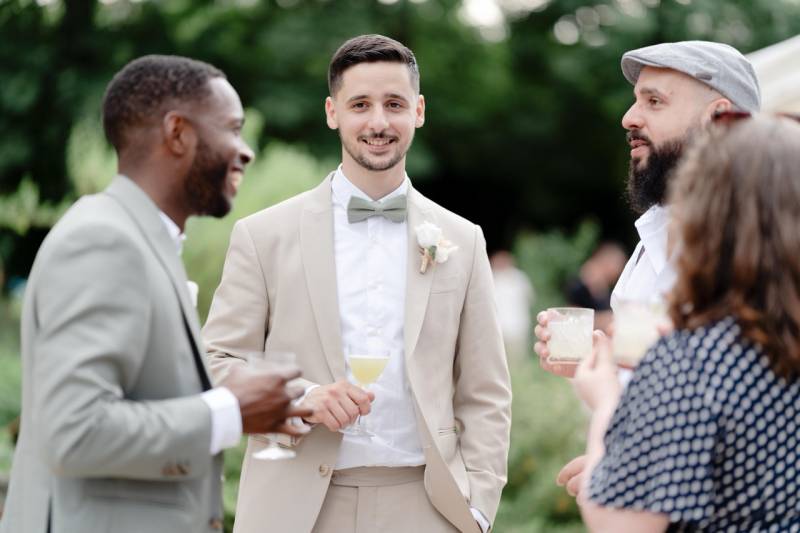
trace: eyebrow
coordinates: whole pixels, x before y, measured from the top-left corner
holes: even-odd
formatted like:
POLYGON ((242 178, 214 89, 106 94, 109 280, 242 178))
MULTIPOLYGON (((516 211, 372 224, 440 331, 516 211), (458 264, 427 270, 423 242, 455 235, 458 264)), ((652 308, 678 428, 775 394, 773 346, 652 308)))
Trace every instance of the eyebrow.
POLYGON ((637 92, 641 95, 648 96, 653 95, 651 96, 656 96, 666 100, 668 98, 666 94, 662 92, 655 88, 649 87, 643 87, 637 92))
MULTIPOLYGON (((404 96, 400 94, 396 93, 386 93, 384 96, 385 99, 398 99, 408 103, 408 99, 404 96)), ((370 98, 370 96, 366 94, 362 94, 360 95, 356 95, 348 99, 347 103, 351 102, 370 98)))

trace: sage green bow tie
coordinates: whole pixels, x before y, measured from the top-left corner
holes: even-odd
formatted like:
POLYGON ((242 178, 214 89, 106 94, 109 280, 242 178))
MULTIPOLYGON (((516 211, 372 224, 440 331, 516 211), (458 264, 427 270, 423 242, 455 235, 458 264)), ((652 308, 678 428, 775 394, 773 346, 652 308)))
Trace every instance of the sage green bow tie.
POLYGON ((350 223, 360 222, 374 216, 382 216, 391 221, 397 223, 403 222, 406 218, 407 206, 407 199, 405 195, 398 195, 384 202, 372 201, 355 196, 351 196, 347 207, 348 221, 350 223))

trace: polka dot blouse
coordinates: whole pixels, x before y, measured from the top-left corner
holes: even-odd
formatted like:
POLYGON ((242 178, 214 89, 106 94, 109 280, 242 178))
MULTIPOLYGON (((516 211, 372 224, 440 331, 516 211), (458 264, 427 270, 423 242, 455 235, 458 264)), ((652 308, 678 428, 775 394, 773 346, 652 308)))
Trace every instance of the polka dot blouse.
POLYGON ((679 331, 660 340, 642 360, 620 401, 605 436, 606 454, 593 473, 589 495, 594 502, 607 507, 649 511, 669 515, 671 532, 800 532, 800 384, 775 377, 759 347, 745 339, 734 319, 729 318, 692 331, 679 331))

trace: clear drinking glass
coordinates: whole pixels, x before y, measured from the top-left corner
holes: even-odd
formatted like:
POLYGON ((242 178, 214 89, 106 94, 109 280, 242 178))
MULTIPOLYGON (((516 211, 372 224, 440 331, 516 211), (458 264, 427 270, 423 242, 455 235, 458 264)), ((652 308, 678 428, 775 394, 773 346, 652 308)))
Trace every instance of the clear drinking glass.
POLYGON ((592 337, 594 325, 594 310, 588 308, 566 307, 548 309, 548 323, 547 327, 550 333, 548 362, 577 362, 589 356, 592 350, 592 337))
MULTIPOLYGON (((269 351, 267 352, 254 352, 247 354, 248 362, 252 367, 273 372, 291 371, 297 367, 296 356, 293 352, 279 351, 269 351)), ((252 457, 256 459, 265 460, 277 460, 290 459, 296 457, 296 453, 292 450, 280 446, 277 442, 277 435, 271 433, 266 434, 268 445, 263 449, 253 453, 252 457)))
POLYGON ((658 299, 647 301, 641 301, 620 299, 615 302, 614 308, 612 350, 615 361, 622 366, 635 367, 644 356, 648 350, 660 337, 659 326, 668 323, 665 301, 658 299))
MULTIPOLYGON (((361 387, 366 389, 372 384, 376 382, 386 367, 390 359, 390 355, 386 352, 376 350, 346 347, 346 356, 351 375, 354 382, 361 387)), ((359 415, 355 423, 348 427, 340 429, 340 432, 348 435, 365 436, 371 437, 375 436, 373 432, 369 431, 363 424, 361 415, 359 415)))

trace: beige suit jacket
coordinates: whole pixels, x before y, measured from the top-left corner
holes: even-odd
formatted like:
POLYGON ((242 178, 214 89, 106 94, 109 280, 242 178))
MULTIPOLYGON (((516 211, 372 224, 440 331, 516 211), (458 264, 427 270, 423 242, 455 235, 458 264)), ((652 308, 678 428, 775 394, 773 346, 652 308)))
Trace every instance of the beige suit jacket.
POLYGON ((221 530, 221 455, 210 456, 211 412, 199 394, 209 379, 199 355, 201 343, 199 322, 189 296, 184 268, 153 201, 129 179, 119 175, 103 193, 82 198, 55 225, 38 251, 26 291, 22 320, 22 431, 15 453, 6 508, 0 527, 1 533, 113 533, 190 533, 221 530))
MULTIPOLYGON (((434 506, 462 532, 479 532, 468 506, 477 508, 493 522, 504 485, 509 442, 511 394, 508 371, 493 296, 493 284, 481 228, 431 202, 410 186, 408 194, 408 272, 404 335, 407 374, 413 396, 426 460, 425 487, 434 506), (447 261, 420 274, 420 255, 414 228, 426 220, 442 228, 444 236, 460 247, 447 261)), ((303 372, 302 385, 331 383, 346 377, 340 330, 335 267, 330 175, 317 188, 238 221, 233 230, 220 286, 216 292, 203 334, 213 376, 222 381, 233 364, 243 364, 242 355, 249 350, 294 350, 303 372)), ((319 425, 296 445, 297 459, 273 462, 253 460, 249 452, 264 445, 258 438, 251 438, 243 465, 235 527, 237 533, 274 531, 300 533, 311 531, 326 494, 342 437, 319 425)))

